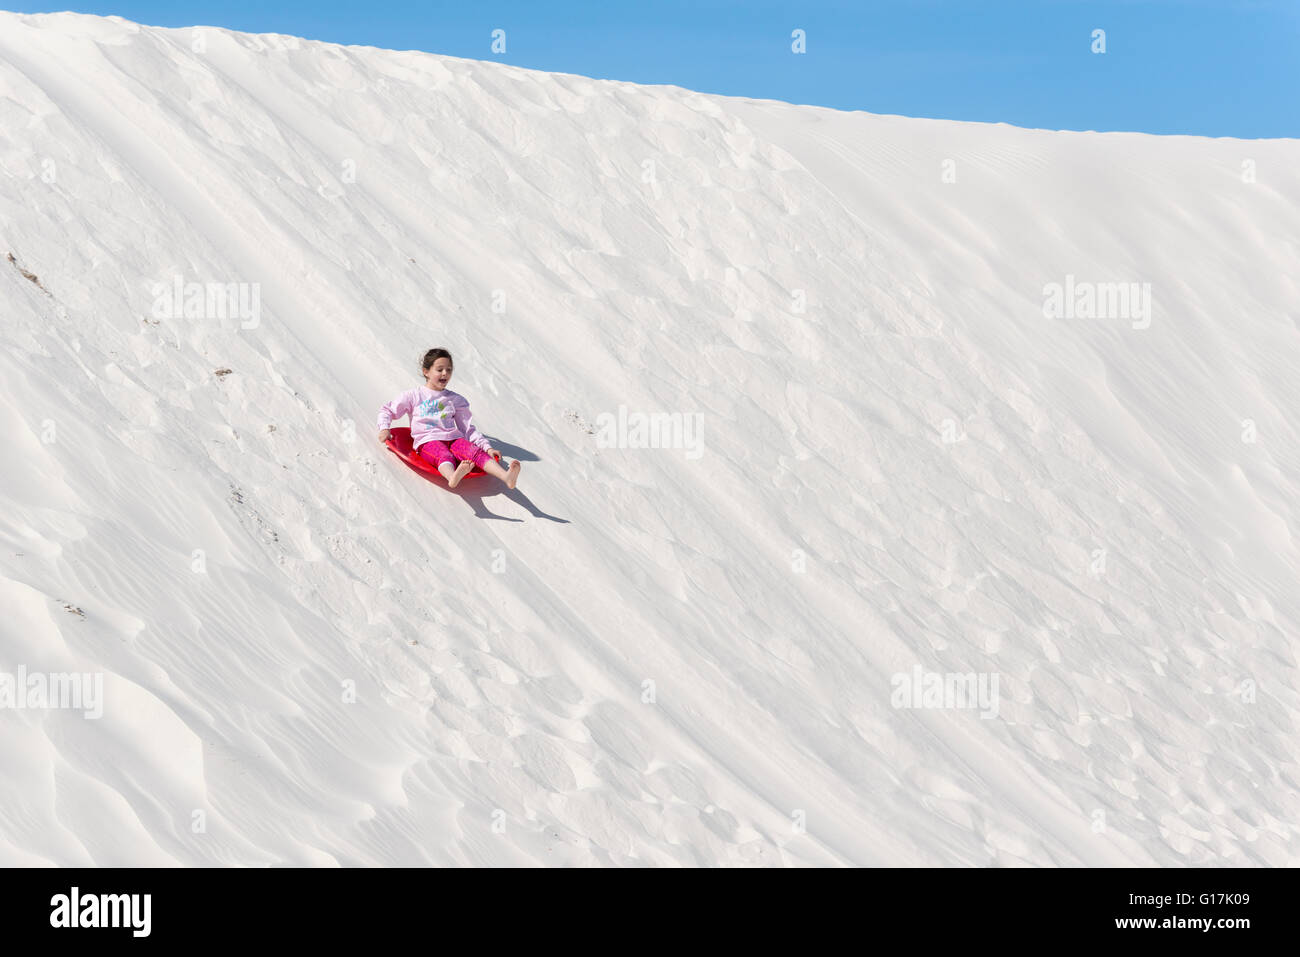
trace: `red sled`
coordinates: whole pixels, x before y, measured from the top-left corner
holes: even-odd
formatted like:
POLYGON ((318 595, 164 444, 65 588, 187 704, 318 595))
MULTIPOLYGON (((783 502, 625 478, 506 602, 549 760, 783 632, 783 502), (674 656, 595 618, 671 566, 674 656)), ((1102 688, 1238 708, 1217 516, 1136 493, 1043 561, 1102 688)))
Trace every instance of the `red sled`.
MULTIPOLYGON (((431 477, 442 479, 442 475, 437 468, 418 455, 413 448, 410 430, 405 427, 394 427, 390 430, 390 438, 384 443, 387 447, 413 469, 431 477)), ((471 477, 486 474, 476 466, 465 477, 471 477)))

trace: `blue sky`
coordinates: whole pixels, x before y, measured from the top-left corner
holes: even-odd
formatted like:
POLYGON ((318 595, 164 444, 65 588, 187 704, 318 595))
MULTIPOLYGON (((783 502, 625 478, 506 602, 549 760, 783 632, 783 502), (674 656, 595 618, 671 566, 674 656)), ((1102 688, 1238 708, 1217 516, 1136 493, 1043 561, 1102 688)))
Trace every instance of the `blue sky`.
MULTIPOLYGON (((72 9, 162 26, 217 25, 250 32, 279 32, 323 40, 495 60, 525 67, 646 83, 669 83, 701 91, 906 115, 1009 123, 1019 126, 1248 137, 1300 136, 1300 0, 859 0, 855 2, 768 2, 764 0, 608 0, 604 2, 377 0, 368 3, 334 0, 110 0, 73 4, 72 9), (806 31, 807 53, 791 52, 791 31, 806 31), (491 52, 491 32, 506 30, 506 53, 491 52), (1092 53, 1092 30, 1106 30, 1106 53, 1092 53)), ((24 13, 70 9, 67 1, 44 5, 11 0, 24 13)))

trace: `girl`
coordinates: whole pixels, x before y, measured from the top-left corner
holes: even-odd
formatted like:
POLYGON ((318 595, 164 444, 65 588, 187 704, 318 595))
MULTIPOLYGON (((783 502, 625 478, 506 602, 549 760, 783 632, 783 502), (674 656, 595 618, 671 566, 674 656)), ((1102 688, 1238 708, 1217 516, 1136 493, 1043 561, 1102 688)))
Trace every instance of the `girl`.
POLYGON ((508 470, 500 466, 500 453, 491 448, 490 442, 472 423, 468 402, 464 397, 445 389, 453 371, 452 357, 446 349, 433 348, 421 360, 425 386, 404 392, 381 408, 378 419, 380 443, 386 442, 390 435, 389 428, 393 419, 409 414, 412 443, 417 454, 435 467, 453 489, 477 465, 483 471, 500 479, 511 489, 515 488, 521 467, 518 461, 511 463, 508 470))

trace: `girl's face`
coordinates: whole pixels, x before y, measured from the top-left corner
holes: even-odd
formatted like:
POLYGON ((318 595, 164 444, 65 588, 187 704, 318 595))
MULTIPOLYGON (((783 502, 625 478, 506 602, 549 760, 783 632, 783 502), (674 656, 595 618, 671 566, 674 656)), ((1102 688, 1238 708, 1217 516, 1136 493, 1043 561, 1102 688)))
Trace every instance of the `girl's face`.
POLYGON ((452 374, 452 364, 450 360, 444 357, 439 357, 425 373, 426 383, 429 388, 435 391, 444 390, 452 374))

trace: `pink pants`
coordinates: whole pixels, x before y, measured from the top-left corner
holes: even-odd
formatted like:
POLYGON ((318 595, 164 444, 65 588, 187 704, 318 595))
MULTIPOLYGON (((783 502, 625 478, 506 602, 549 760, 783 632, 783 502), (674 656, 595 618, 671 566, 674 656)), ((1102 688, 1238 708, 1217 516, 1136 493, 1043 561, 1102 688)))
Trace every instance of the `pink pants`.
POLYGON ((472 460, 479 469, 493 457, 461 436, 450 443, 440 440, 429 440, 419 446, 417 454, 423 459, 436 467, 444 462, 454 465, 459 461, 472 460))

